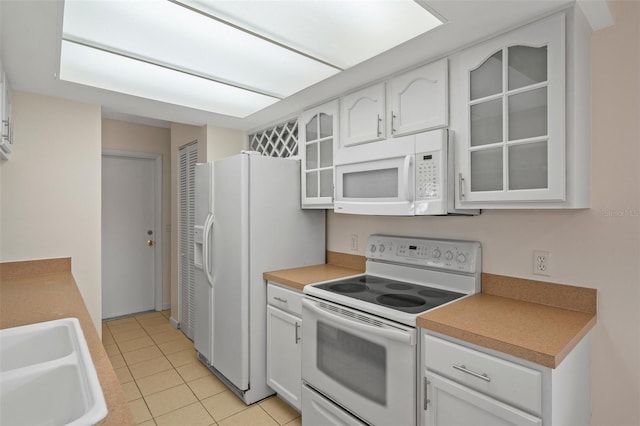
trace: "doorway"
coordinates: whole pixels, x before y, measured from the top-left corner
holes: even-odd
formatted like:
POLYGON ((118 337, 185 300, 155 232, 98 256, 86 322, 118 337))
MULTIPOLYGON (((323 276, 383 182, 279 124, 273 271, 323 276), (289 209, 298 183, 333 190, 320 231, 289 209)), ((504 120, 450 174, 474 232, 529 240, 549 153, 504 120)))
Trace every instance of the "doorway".
POLYGON ((103 319, 118 317, 146 311, 162 309, 161 224, 161 183, 162 163, 160 154, 112 151, 103 151, 102 162, 102 315, 103 319))

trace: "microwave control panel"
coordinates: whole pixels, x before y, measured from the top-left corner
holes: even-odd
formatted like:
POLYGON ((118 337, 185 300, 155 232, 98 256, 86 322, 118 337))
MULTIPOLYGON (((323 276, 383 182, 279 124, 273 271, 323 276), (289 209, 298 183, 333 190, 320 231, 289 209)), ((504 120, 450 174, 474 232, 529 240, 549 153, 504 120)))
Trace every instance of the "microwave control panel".
POLYGON ((433 151, 431 152, 425 152, 416 154, 416 200, 429 200, 438 199, 442 197, 444 179, 442 175, 444 169, 441 163, 442 159, 442 151, 433 151))

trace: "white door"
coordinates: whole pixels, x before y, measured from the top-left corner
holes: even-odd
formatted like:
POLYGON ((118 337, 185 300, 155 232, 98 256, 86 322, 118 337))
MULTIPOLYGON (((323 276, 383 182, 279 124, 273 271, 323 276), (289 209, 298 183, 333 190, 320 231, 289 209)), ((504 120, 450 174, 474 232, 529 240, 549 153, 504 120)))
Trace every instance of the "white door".
POLYGON ((102 308, 103 318, 110 318, 155 309, 155 163, 153 159, 104 155, 102 161, 102 308))
POLYGON ((193 233, 195 222, 194 216, 195 212, 195 168, 197 161, 197 142, 193 142, 179 148, 179 204, 178 233, 180 258, 179 263, 180 315, 180 327, 187 337, 193 340, 195 325, 195 282, 196 276, 194 262, 194 238, 193 233))
POLYGON ((267 305, 267 381, 270 387, 274 390, 291 405, 297 409, 302 409, 300 400, 302 383, 301 378, 301 319, 274 307, 267 305))
POLYGON ((386 134, 385 125, 386 121, 385 116, 386 109, 385 104, 385 86, 384 82, 345 96, 341 99, 340 108, 340 136, 339 147, 344 148, 363 143, 371 142, 384 139, 386 134))
POLYGON ((390 92, 389 99, 390 135, 397 136, 447 126, 448 122, 448 111, 447 58, 401 75, 391 80, 389 87, 390 92))
POLYGON ((427 383, 426 407, 424 413, 424 426, 442 426, 446 425, 469 426, 489 425, 494 426, 539 426, 543 423, 541 419, 460 384, 452 381, 433 373, 429 373, 426 377, 427 383))
POLYGON ((301 165, 303 169, 301 176, 301 190, 302 198, 301 202, 303 208, 333 208, 334 168, 333 157, 337 142, 338 120, 338 102, 337 100, 303 112, 299 118, 299 153, 302 159, 301 165))

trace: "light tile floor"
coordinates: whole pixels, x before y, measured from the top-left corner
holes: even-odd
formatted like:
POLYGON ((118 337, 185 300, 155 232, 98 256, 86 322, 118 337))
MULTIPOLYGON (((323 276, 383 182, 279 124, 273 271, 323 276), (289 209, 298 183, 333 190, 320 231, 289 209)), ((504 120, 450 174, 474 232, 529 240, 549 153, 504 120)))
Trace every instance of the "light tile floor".
POLYGON ((136 423, 143 425, 171 425, 186 426, 197 425, 244 426, 301 426, 300 414, 275 396, 248 406, 239 399, 198 360, 192 343, 181 331, 173 329, 168 322, 169 311, 148 313, 103 322, 103 343, 119 379, 136 423))

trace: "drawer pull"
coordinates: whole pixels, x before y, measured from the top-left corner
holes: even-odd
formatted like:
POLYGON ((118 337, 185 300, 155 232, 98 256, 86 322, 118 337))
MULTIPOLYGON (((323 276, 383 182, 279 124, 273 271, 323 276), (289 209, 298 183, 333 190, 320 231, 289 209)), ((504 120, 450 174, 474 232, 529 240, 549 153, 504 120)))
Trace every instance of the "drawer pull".
POLYGON ((278 301, 282 303, 287 303, 287 299, 284 299, 276 296, 275 298, 274 296, 274 300, 278 301))
POLYGON ((466 373, 483 380, 484 380, 490 383, 491 379, 486 373, 481 373, 475 372, 466 368, 465 365, 455 365, 454 363, 453 368, 462 372, 466 373))

